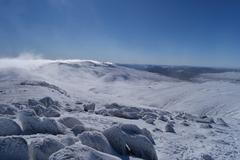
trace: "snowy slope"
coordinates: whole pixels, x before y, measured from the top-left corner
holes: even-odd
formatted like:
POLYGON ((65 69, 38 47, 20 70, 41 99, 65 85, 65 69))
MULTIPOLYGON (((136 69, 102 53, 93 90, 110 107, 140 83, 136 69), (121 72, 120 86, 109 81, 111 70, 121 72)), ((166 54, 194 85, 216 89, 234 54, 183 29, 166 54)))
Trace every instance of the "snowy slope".
MULTIPOLYGON (((217 115, 224 116, 239 117, 240 113, 239 107, 240 103, 239 99, 240 95, 240 85, 237 83, 231 83, 227 81, 217 81, 218 76, 229 78, 229 74, 208 74, 201 77, 217 77, 210 80, 205 79, 204 83, 193 83, 179 80, 143 71, 139 71, 132 69, 111 64, 92 61, 68 60, 55 61, 45 60, 29 60, 24 62, 24 60, 8 60, 8 65, 6 61, 2 60, 0 67, 0 81, 14 81, 14 85, 27 80, 36 81, 43 81, 55 85, 64 90, 71 96, 71 100, 78 100, 91 101, 99 104, 99 106, 107 103, 111 103, 115 102, 120 104, 143 107, 153 107, 171 111, 183 111, 196 114, 206 113, 210 115, 217 115)), ((233 75, 238 76, 239 73, 230 73, 233 75)), ((2 82, 1 85, 6 87, 5 82, 2 82)), ((8 95, 3 97, 6 101, 8 95)))
MULTIPOLYGON (((240 147, 239 139, 240 127, 240 106, 240 84, 234 80, 239 79, 239 73, 231 72, 232 73, 203 74, 196 78, 195 82, 181 80, 154 73, 138 70, 110 63, 106 63, 86 60, 48 60, 40 59, 36 60, 10 59, 0 59, 0 104, 14 105, 18 104, 24 108, 28 99, 34 99, 38 100, 44 97, 48 96, 60 103, 61 107, 59 111, 61 116, 54 119, 70 116, 78 119, 87 127, 96 129, 102 131, 116 123, 122 123, 135 124, 142 128, 146 128, 151 131, 156 144, 155 148, 159 159, 169 160, 176 159, 182 159, 186 160, 201 159, 205 160, 210 154, 214 159, 221 160, 235 160, 240 159, 240 155, 239 151, 240 147), (96 110, 105 109, 105 105, 114 103, 131 107, 143 108, 147 108, 146 112, 163 113, 167 117, 167 121, 163 121, 159 116, 152 124, 143 119, 132 119, 124 118, 114 115, 103 116, 103 114, 95 114, 91 112, 82 112, 83 104, 93 103, 96 104, 96 110), (197 121, 200 115, 207 115, 215 120, 220 117, 226 121, 229 127, 223 126, 213 122, 210 127, 204 123, 197 121), (165 132, 165 127, 169 122, 174 123, 174 128, 177 133, 171 133, 165 132), (182 112, 188 113, 195 118, 189 118, 181 117, 182 112), (186 120, 189 126, 182 125, 186 120)), ((29 144, 36 139, 48 137, 59 139, 65 138, 65 134, 56 136, 52 135, 36 134, 37 135, 23 136, 29 144)), ((20 123, 17 117, 13 116, 2 116, 10 118, 20 123)), ((73 134, 68 131, 68 136, 73 134)))

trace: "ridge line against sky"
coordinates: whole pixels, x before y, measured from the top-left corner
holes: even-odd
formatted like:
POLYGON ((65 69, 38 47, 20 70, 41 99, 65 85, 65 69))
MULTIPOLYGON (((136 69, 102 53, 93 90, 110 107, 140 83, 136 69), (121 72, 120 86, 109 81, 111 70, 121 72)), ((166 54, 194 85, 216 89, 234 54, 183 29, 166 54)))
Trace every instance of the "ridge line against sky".
POLYGON ((119 1, 115 0, 43 0, 39 1, 31 0, 0 0, 0 57, 14 57, 23 52, 31 52, 43 55, 43 57, 53 59, 89 59, 122 63, 150 64, 184 65, 203 66, 226 67, 240 67, 239 58, 240 60, 240 1, 236 0, 203 0, 199 1, 193 0, 123 0, 119 1))

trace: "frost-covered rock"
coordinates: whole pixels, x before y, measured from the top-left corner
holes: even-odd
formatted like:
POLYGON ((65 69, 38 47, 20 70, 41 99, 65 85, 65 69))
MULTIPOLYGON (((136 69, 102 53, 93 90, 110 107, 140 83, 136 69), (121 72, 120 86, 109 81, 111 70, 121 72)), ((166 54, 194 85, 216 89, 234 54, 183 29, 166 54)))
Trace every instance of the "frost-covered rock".
POLYGON ((22 110, 24 111, 20 111, 18 114, 19 122, 20 120, 22 127, 24 135, 25 134, 33 134, 40 133, 42 132, 42 128, 41 121, 36 115, 34 111, 30 110, 22 110))
POLYGON ((51 97, 45 97, 41 99, 38 101, 44 105, 44 106, 48 107, 55 104, 51 97))
POLYGON ((79 135, 78 136, 82 143, 83 144, 88 146, 97 150, 105 153, 112 154, 112 149, 107 139, 101 132, 97 131, 86 131, 84 132, 79 135))
POLYGON ((201 156, 203 160, 214 160, 211 156, 207 154, 204 154, 201 156))
POLYGON ((88 112, 89 111, 94 111, 95 109, 95 104, 93 103, 88 103, 90 104, 85 104, 83 105, 84 109, 84 111, 88 112))
POLYGON ((151 118, 145 120, 146 123, 154 125, 155 119, 151 118))
POLYGON ((185 120, 179 124, 183 124, 181 125, 188 127, 186 126, 190 126, 190 123, 188 121, 185 120))
POLYGON ((229 127, 229 125, 221 118, 217 118, 216 123, 218 125, 224 126, 225 127, 229 127))
POLYGON ((75 137, 69 136, 65 136, 67 137, 63 137, 61 140, 61 143, 65 145, 65 146, 69 146, 75 144, 78 140, 79 142, 79 139, 75 137))
POLYGON ((60 119, 59 118, 59 122, 66 126, 66 127, 71 128, 72 128, 77 125, 82 125, 84 124, 77 119, 73 117, 65 117, 60 119))
POLYGON ((22 125, 24 135, 25 134, 31 134, 44 133, 57 135, 55 134, 61 134, 63 133, 63 129, 55 120, 47 118, 43 118, 42 120, 38 117, 36 115, 34 111, 30 110, 22 110, 24 111, 20 111, 18 115, 19 121, 20 121, 22 125))
POLYGON ((42 133, 57 135, 58 134, 62 134, 64 133, 64 129, 63 126, 59 125, 60 124, 53 119, 47 118, 43 118, 42 121, 41 125, 43 126, 43 130, 42 133))
POLYGON ((156 153, 156 152, 152 143, 144 134, 143 136, 141 129, 140 129, 135 125, 115 125, 108 129, 103 132, 103 133, 108 140, 111 145, 119 155, 126 155, 133 156, 141 158, 148 160, 156 160, 158 159, 156 153))
POLYGON ((152 143, 152 144, 156 144, 155 143, 153 139, 150 131, 145 128, 141 129, 137 126, 133 124, 120 124, 121 129, 125 132, 131 135, 132 134, 141 134, 147 137, 152 143))
POLYGON ((22 133, 22 131, 19 125, 14 121, 10 119, 4 118, 0 118, 0 136, 18 135, 22 133))
POLYGON ((28 99, 28 105, 31 106, 35 106, 39 104, 40 104, 40 102, 34 99, 28 99))
POLYGON ((47 117, 60 117, 60 113, 55 109, 51 107, 49 107, 45 109, 43 113, 44 116, 47 117))
POLYGON ((43 112, 44 113, 46 108, 40 104, 36 104, 38 105, 30 106, 28 107, 33 110, 34 110, 37 115, 39 116, 43 116, 43 112))
POLYGON ((130 112, 114 109, 110 110, 107 112, 112 116, 121 118, 130 119, 139 119, 139 117, 138 113, 134 112, 130 112))
POLYGON ((161 115, 157 118, 162 121, 167 122, 169 120, 163 115, 161 115))
POLYGON ((172 124, 170 123, 168 123, 165 127, 165 131, 168 132, 172 133, 176 133, 172 124))
POLYGON ((215 123, 213 119, 214 118, 210 118, 206 117, 208 118, 196 118, 195 121, 199 123, 215 123))
POLYGON ((0 159, 3 160, 28 160, 28 147, 27 143, 24 138, 18 137, 8 137, 6 138, 0 138, 0 159))
POLYGON ((142 131, 142 134, 146 136, 152 143, 153 144, 155 145, 155 142, 150 131, 145 128, 144 128, 140 131, 142 131))
POLYGON ((150 119, 154 119, 155 120, 158 116, 158 115, 152 112, 143 112, 142 119, 145 120, 150 119))
POLYGON ((95 111, 95 114, 100 115, 106 116, 110 116, 110 114, 107 109, 102 109, 95 111))
POLYGON ((76 137, 79 133, 80 134, 83 132, 89 130, 83 125, 78 125, 74 126, 71 130, 74 134, 76 137))
POLYGON ((4 114, 5 116, 5 114, 10 115, 14 115, 17 111, 15 108, 8 105, 2 104, 0 104, 0 114, 4 114))
POLYGON ((29 147, 29 155, 31 160, 48 160, 49 156, 53 153, 54 153, 63 148, 65 146, 56 140, 51 138, 47 138, 45 139, 38 139, 34 141, 32 141, 29 147))
POLYGON ((66 147, 60 150, 55 153, 52 154, 49 158, 49 160, 120 160, 120 158, 104 153, 96 150, 90 147, 83 145, 80 143, 76 143, 76 144, 66 147))
POLYGON ((204 123, 200 125, 200 128, 209 129, 213 128, 211 124, 206 124, 204 123))

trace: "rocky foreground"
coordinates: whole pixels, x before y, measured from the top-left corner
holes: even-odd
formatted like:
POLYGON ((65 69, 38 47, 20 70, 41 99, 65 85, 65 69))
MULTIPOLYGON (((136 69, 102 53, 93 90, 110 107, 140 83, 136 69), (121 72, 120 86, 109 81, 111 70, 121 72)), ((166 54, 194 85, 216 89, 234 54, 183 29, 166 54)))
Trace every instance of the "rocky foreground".
MULTIPOLYGON (((166 133, 170 136, 175 136, 182 133, 175 128, 176 124, 182 128, 188 128, 192 125, 198 125, 200 129, 212 131, 212 134, 223 131, 218 128, 230 128, 228 124, 221 118, 214 119, 205 115, 197 116, 181 112, 172 113, 160 110, 123 106, 115 103, 106 105, 97 111, 94 103, 88 103, 76 102, 76 107, 72 107, 67 104, 63 105, 49 97, 45 97, 41 99, 29 99, 24 102, 10 104, 1 104, 0 109, 1 118, 0 119, 0 156, 2 160, 70 160, 92 160, 96 159, 107 160, 130 159, 139 158, 147 160, 158 160, 158 155, 156 149, 156 141, 157 137, 151 134, 162 134, 166 133), (97 126, 99 122, 87 124, 86 120, 94 118, 94 116, 96 121, 101 121, 101 127, 97 126), (137 124, 133 124, 134 121, 143 124, 150 125, 150 129, 146 128, 140 128, 137 124), (158 127, 157 123, 160 123, 166 127, 158 127), (104 118, 111 118, 112 121, 109 120, 104 118)), ((191 159, 213 160, 214 158, 208 154, 203 153, 199 156, 191 159)), ((208 138, 202 134, 195 134, 195 139, 203 141, 208 138)), ((218 142, 228 146, 224 139, 218 142)))

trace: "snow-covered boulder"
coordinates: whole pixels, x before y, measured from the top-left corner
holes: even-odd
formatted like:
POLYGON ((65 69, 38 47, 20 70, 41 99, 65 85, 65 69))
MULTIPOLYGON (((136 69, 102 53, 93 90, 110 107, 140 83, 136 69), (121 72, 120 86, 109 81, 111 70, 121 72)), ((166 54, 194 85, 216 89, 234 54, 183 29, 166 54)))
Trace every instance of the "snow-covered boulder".
POLYGON ((29 106, 30 109, 34 110, 37 115, 39 116, 43 116, 43 114, 46 109, 45 107, 40 104, 36 104, 38 105, 29 106))
POLYGON ((200 128, 208 129, 213 128, 211 124, 208 124, 204 123, 200 125, 200 128))
POLYGON ((18 113, 18 118, 21 123, 24 135, 25 134, 33 134, 40 133, 42 132, 42 128, 41 121, 36 115, 34 111, 30 110, 23 110, 18 113))
POLYGON ((0 118, 0 136, 18 135, 22 133, 22 131, 19 125, 14 121, 10 119, 4 118, 0 118))
POLYGON ((28 99, 28 106, 35 106, 39 104, 40 104, 40 102, 34 99, 28 99))
POLYGON ((164 122, 167 122, 169 120, 163 115, 161 115, 157 118, 160 120, 164 122))
POLYGON ((142 119, 144 120, 151 119, 155 119, 153 120, 157 119, 158 115, 152 112, 146 112, 142 114, 142 119))
POLYGON ((28 147, 27 143, 24 138, 18 137, 8 137, 6 138, 0 138, 0 159, 3 160, 28 160, 28 147))
POLYGON ((107 139, 101 132, 97 131, 86 131, 84 132, 79 135, 78 136, 82 143, 83 144, 88 146, 97 150, 105 153, 112 154, 113 151, 107 139))
POLYGON ((60 117, 60 113, 55 109, 52 107, 48 107, 44 110, 43 115, 46 117, 60 117))
POLYGON ((167 123, 167 125, 165 127, 165 131, 168 132, 172 133, 176 133, 174 129, 174 127, 171 123, 167 123))
POLYGON ((229 125, 221 118, 217 118, 216 123, 218 125, 224 126, 225 127, 229 127, 229 125))
POLYGON ((10 115, 14 115, 17 111, 15 108, 8 105, 2 104, 0 104, 0 114, 4 114, 5 116, 5 114, 10 115))
POLYGON ((84 109, 84 111, 88 112, 89 111, 94 111, 95 109, 95 104, 93 103, 88 103, 90 104, 85 104, 83 105, 84 109))
POLYGON ((154 121, 155 123, 155 119, 151 118, 147 119, 145 119, 145 122, 149 124, 155 125, 154 121))
POLYGON ((143 135, 145 135, 152 143, 153 144, 155 145, 155 142, 150 131, 145 128, 144 127, 141 131, 143 135))
POLYGON ((45 139, 38 139, 34 141, 32 141, 29 147, 29 155, 31 160, 48 160, 49 156, 53 153, 54 153, 63 148, 65 146, 56 140, 51 138, 47 138, 45 139))
POLYGON ((133 112, 129 112, 121 110, 115 109, 110 109, 112 110, 108 110, 108 113, 112 116, 121 118, 130 119, 139 119, 140 118, 138 114, 139 113, 133 112))
POLYGON ((24 135, 25 134, 31 134, 44 133, 57 135, 55 134, 61 134, 63 133, 63 129, 55 120, 47 118, 43 118, 42 120, 38 117, 36 115, 34 111, 30 110, 22 110, 24 111, 20 111, 18 115, 19 120, 21 123, 24 135))
POLYGON ((49 158, 49 160, 120 160, 120 158, 114 156, 101 152, 98 151, 90 147, 83 145, 80 143, 76 143, 76 144, 66 147, 58 151, 57 152, 52 154, 49 158))
POLYGON ((66 127, 71 128, 72 128, 77 125, 82 125, 84 124, 77 119, 73 117, 65 117, 60 119, 59 118, 59 122, 66 126, 66 127))
POLYGON ((41 99, 38 101, 44 105, 44 106, 48 107, 55 104, 55 103, 52 99, 51 97, 45 97, 41 99))
POLYGON ((75 134, 73 135, 76 135, 77 137, 77 135, 82 133, 83 132, 89 130, 83 125, 77 125, 75 126, 70 130, 75 134))
POLYGON ((120 124, 121 130, 122 130, 127 133, 131 135, 131 134, 135 135, 133 134, 141 134, 147 137, 152 143, 152 144, 156 144, 155 143, 153 139, 150 131, 145 128, 141 129, 137 126, 133 124, 120 124))
POLYGON ((66 136, 61 139, 61 143, 65 145, 65 146, 69 146, 74 144, 80 140, 76 137, 68 136, 69 135, 66 136))
POLYGON ((41 125, 43 128, 43 129, 42 133, 49 134, 57 135, 58 134, 63 134, 64 132, 64 127, 59 124, 58 122, 53 119, 47 118, 43 118, 41 124, 41 125))
POLYGON ((108 140, 111 145, 115 150, 118 154, 123 155, 134 156, 140 158, 142 158, 148 160, 156 160, 158 159, 156 153, 156 152, 152 143, 142 132, 136 125, 126 124, 128 125, 115 125, 108 129, 103 132, 103 133, 108 140))

